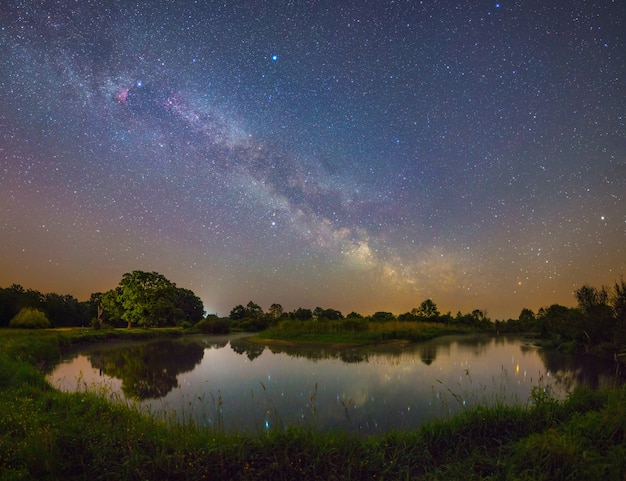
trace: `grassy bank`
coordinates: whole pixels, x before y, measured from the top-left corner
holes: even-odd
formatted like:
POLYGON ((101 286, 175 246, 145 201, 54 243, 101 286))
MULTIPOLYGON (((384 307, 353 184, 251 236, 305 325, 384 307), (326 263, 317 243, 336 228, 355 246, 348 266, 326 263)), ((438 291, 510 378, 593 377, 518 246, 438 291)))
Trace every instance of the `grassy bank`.
POLYGON ((110 403, 90 393, 61 393, 48 386, 40 367, 56 360, 63 349, 76 342, 95 342, 119 335, 127 336, 151 335, 145 331, 135 333, 125 330, 102 333, 94 331, 24 331, 0 330, 0 479, 49 479, 88 480, 153 479, 189 480, 204 479, 271 480, 314 479, 324 480, 483 479, 547 480, 570 479, 626 479, 626 389, 597 393, 586 390, 577 391, 564 402, 556 402, 543 389, 536 388, 528 407, 511 408, 502 406, 473 409, 449 420, 433 422, 414 432, 398 432, 368 437, 338 433, 322 434, 306 428, 242 436, 201 429, 191 424, 180 425, 142 415, 131 408, 110 403))
POLYGON ((291 345, 322 345, 339 348, 346 346, 378 344, 399 340, 413 342, 423 341, 446 335, 476 332, 469 328, 457 325, 447 325, 442 323, 426 322, 402 322, 396 321, 370 322, 365 319, 344 319, 333 321, 309 321, 285 320, 249 339, 253 342, 265 342, 270 341, 291 345))

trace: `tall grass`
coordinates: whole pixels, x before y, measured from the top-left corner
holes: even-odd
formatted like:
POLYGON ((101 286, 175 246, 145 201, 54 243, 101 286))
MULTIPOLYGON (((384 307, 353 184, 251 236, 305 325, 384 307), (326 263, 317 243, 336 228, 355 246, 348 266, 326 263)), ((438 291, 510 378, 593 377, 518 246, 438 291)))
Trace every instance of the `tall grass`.
POLYGON ((147 415, 126 405, 114 403, 90 392, 62 393, 47 385, 40 364, 72 339, 80 339, 79 335, 51 332, 31 335, 15 334, 7 329, 0 332, 0 479, 47 480, 98 480, 143 479, 196 480, 204 479, 271 480, 317 480, 514 479, 519 480, 626 479, 626 388, 620 387, 610 391, 577 390, 564 401, 557 401, 540 385, 527 404, 511 408, 499 403, 492 407, 474 406, 451 418, 434 421, 415 431, 364 437, 337 432, 323 434, 306 427, 270 429, 251 435, 228 435, 217 429, 207 429, 192 422, 182 423, 147 415))
POLYGON ((355 319, 350 318, 339 320, 309 321, 287 320, 282 321, 277 325, 258 334, 259 339, 292 340, 301 342, 322 343, 377 343, 394 340, 421 341, 428 340, 442 335, 464 333, 469 332, 468 328, 457 325, 446 325, 442 323, 424 322, 407 322, 393 321, 375 322, 364 319, 355 319))

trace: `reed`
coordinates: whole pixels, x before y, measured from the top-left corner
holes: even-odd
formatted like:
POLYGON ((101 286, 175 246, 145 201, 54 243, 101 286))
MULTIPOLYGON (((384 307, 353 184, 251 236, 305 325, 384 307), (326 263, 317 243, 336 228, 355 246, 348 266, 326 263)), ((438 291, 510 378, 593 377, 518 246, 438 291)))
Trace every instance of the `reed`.
POLYGON ((463 326, 429 322, 409 322, 391 321, 377 322, 351 318, 333 321, 308 321, 286 320, 260 333, 257 337, 264 340, 285 340, 298 342, 304 345, 317 343, 334 344, 364 344, 379 343, 396 340, 421 341, 432 339, 440 336, 470 332, 469 328, 463 326))

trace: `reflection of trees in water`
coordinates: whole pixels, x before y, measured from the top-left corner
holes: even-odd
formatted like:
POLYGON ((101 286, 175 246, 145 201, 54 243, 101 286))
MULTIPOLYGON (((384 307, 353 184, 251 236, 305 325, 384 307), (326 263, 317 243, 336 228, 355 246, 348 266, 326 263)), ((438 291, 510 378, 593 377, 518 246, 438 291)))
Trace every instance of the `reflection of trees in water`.
POLYGON ((184 343, 166 340, 146 344, 96 351, 89 355, 89 359, 93 367, 99 369, 103 373, 122 380, 122 391, 127 397, 140 400, 161 398, 178 386, 177 374, 190 371, 203 359, 204 349, 199 343, 184 343))
POLYGON ((523 344, 520 344, 520 351, 525 354, 528 353, 537 351, 537 347, 530 344, 525 343, 521 343, 523 344))
POLYGON ((204 345, 205 348, 218 349, 225 347, 228 343, 230 339, 226 338, 224 339, 217 340, 213 339, 203 339, 202 341, 204 345))
POLYGON ((341 351, 339 356, 342 361, 346 363, 353 363, 368 362, 368 354, 365 352, 354 350, 348 350, 344 351, 341 351))
POLYGON ((461 336, 456 341, 459 346, 471 347, 471 352, 478 357, 484 354, 495 345, 505 345, 511 343, 512 341, 503 336, 481 335, 473 335, 471 336, 461 336))
POLYGON ((244 354, 252 361, 261 355, 265 349, 265 346, 253 343, 251 343, 241 339, 232 339, 230 343, 232 350, 238 354, 242 355, 244 354))
POLYGON ((618 384, 622 384, 626 382, 626 375, 618 368, 618 364, 606 360, 586 356, 574 355, 568 355, 558 351, 545 349, 540 349, 538 352, 546 367, 557 384, 565 389, 569 392, 580 386, 587 386, 593 389, 606 388, 612 387, 618 384))
POLYGON ((340 350, 336 349, 312 348, 293 348, 282 346, 268 346, 269 350, 274 354, 285 354, 291 357, 298 358, 304 358, 312 361, 331 360, 340 360, 346 363, 352 363, 367 362, 371 351, 364 349, 344 349, 340 350))
MULTIPOLYGON (((271 345, 267 347, 273 354, 284 354, 296 358, 304 358, 312 361, 331 360, 340 360, 346 363, 354 363, 367 362, 377 357, 382 358, 390 364, 395 365, 418 358, 427 365, 431 364, 441 352, 449 353, 451 348, 451 339, 436 339, 430 341, 405 344, 401 345, 394 343, 348 349, 338 349, 295 347, 271 345)), ((247 354, 251 360, 259 356, 266 347, 242 340, 231 340, 231 347, 239 354, 247 354)), ((474 345, 476 341, 473 337, 469 345, 474 345)))
POLYGON ((436 359, 437 355, 438 346, 434 343, 428 343, 420 347, 420 358, 423 363, 427 365, 431 365, 434 360, 436 359))

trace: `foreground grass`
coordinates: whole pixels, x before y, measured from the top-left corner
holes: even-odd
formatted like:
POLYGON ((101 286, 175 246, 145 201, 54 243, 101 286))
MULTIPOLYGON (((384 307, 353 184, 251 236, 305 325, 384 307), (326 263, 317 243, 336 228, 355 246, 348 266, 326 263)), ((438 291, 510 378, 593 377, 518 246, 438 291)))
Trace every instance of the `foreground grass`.
MULTIPOLYGON (((320 433, 304 428, 251 435, 228 435, 187 424, 173 424, 142 415, 130 408, 111 403, 90 393, 60 393, 48 385, 39 367, 52 362, 72 343, 109 337, 119 334, 70 331, 50 331, 38 332, 0 330, 0 479, 75 480, 165 479, 310 480, 500 479, 505 480, 626 479, 626 389, 622 387, 609 392, 576 391, 565 402, 557 402, 541 389, 537 388, 528 407, 513 408, 501 406, 474 409, 448 420, 433 422, 416 431, 365 437, 340 433, 320 433)), ((146 335, 145 330, 136 334, 123 330, 123 336, 146 335)))

